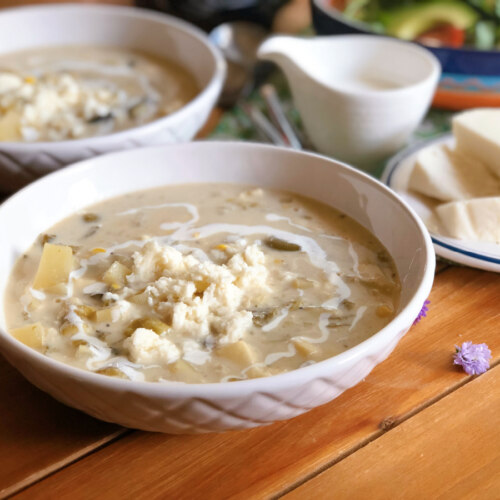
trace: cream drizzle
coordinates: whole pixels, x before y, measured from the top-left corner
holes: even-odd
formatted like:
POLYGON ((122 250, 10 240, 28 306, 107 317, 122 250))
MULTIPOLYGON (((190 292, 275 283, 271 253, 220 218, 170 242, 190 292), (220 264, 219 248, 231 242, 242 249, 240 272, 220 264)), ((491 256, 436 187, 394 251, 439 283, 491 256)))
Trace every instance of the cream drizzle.
POLYGON ((337 308, 341 301, 344 300, 350 296, 350 289, 341 278, 338 274, 339 268, 335 262, 327 260, 327 256, 325 252, 314 239, 307 236, 300 235, 268 226, 262 225, 250 226, 246 225, 218 223, 197 227, 195 231, 185 225, 169 236, 178 240, 191 240, 210 236, 221 233, 234 233, 244 236, 259 234, 264 234, 267 236, 272 236, 292 242, 300 246, 303 251, 306 252, 310 260, 311 264, 323 270, 331 283, 337 286, 338 292, 338 296, 325 302, 322 306, 328 308, 337 308), (193 232, 196 232, 198 238, 195 238, 193 232))
POLYGON ((272 330, 275 328, 285 319, 289 312, 290 306, 289 306, 282 308, 279 313, 274 319, 263 326, 261 327, 262 331, 267 332, 272 330))
MULTIPOLYGON (((199 212, 196 206, 189 203, 176 202, 174 203, 166 203, 162 204, 145 206, 127 210, 125 211, 116 213, 115 215, 118 216, 130 215, 135 214, 144 210, 155 210, 164 208, 177 207, 183 207, 188 211, 192 218, 188 221, 184 223, 179 222, 175 222, 171 224, 176 224, 176 227, 187 224, 190 225, 198 221, 199 219, 199 212)), ((163 224, 161 225, 162 229, 164 229, 163 224)))
POLYGON ((69 311, 65 317, 68 322, 77 327, 77 333, 72 336, 70 340, 82 340, 88 344, 93 356, 86 363, 87 368, 91 370, 94 368, 94 363, 104 361, 109 358, 111 354, 111 350, 107 344, 96 337, 86 334, 83 328, 84 322, 76 312, 74 304, 69 306, 69 311))
MULTIPOLYGON (((264 366, 268 366, 274 363, 283 358, 292 357, 296 354, 296 349, 294 345, 293 344, 289 344, 286 352, 281 352, 271 353, 266 356, 263 364, 264 366)), ((246 373, 247 370, 244 370, 243 373, 246 373)))
POLYGON ((360 306, 356 311, 354 319, 349 328, 349 331, 353 331, 352 330, 363 316, 367 309, 367 307, 365 306, 360 306))
MULTIPOLYGON (((132 214, 145 209, 150 210, 171 207, 185 207, 191 215, 191 220, 183 223, 177 222, 160 224, 162 229, 177 229, 172 235, 151 237, 147 240, 131 240, 110 247, 104 253, 100 253, 81 261, 81 267, 70 274, 67 298, 71 297, 73 290, 71 280, 81 277, 86 271, 89 266, 109 256, 111 252, 134 245, 141 248, 149 241, 154 240, 160 243, 169 244, 176 240, 191 241, 221 233, 227 233, 240 237, 258 234, 263 234, 287 240, 300 246, 303 251, 307 254, 312 265, 323 270, 331 283, 337 286, 338 295, 324 302, 321 306, 327 309, 337 309, 341 302, 350 296, 350 289, 338 274, 339 270, 338 266, 335 262, 327 260, 327 254, 316 241, 308 236, 300 235, 268 226, 262 225, 253 226, 234 224, 216 223, 194 228, 193 226, 199 219, 199 211, 194 205, 187 203, 168 203, 159 205, 148 206, 117 213, 118 216, 132 214)), ((80 330, 71 338, 85 340, 96 349, 96 353, 103 360, 110 356, 110 350, 107 345, 94 337, 90 337, 80 330), (98 341, 93 345, 89 340, 98 341)), ((265 367, 285 357, 292 357, 297 353, 294 345, 290 343, 286 352, 271 353, 266 356, 264 363, 256 363, 243 371, 241 375, 246 376, 246 372, 252 367, 265 367)), ((328 339, 330 332, 327 326, 329 321, 329 313, 322 313, 319 318, 318 325, 321 333, 320 337, 299 337, 311 343, 322 343, 328 339)), ((203 364, 210 358, 210 352, 198 351, 184 354, 182 358, 194 364, 203 364)), ((277 317, 263 327, 263 331, 269 331, 277 327, 289 313, 289 307, 283 309, 277 317)), ((359 260, 351 242, 339 237, 323 234, 326 238, 345 241, 349 244, 349 253, 353 260, 353 267, 356 272, 359 260)), ((180 243, 173 246, 180 251, 186 251, 197 252, 197 257, 206 260, 210 259, 201 249, 190 247, 180 243)), ((357 311, 351 330, 364 313, 367 307, 361 306, 357 311)), ((265 217, 271 221, 290 219, 274 214, 269 214, 265 217)), ((308 228, 299 226, 288 220, 289 224, 310 232, 308 228)), ((220 382, 225 382, 235 376, 226 376, 220 382)), ((98 361, 100 359, 94 359, 89 361, 98 361)))
POLYGON ((348 251, 350 256, 351 256, 353 263, 353 270, 357 276, 358 277, 360 277, 359 268, 359 259, 358 255, 354 249, 352 242, 348 241, 348 251))
POLYGON ((144 368, 144 366, 139 364, 134 363, 122 356, 117 356, 107 360, 107 363, 94 367, 97 369, 116 368, 120 370, 131 380, 144 381, 145 377, 143 373, 138 370, 139 369, 144 368))
MULTIPOLYGON (((246 373, 253 367, 260 368, 260 367, 265 368, 281 359, 288 357, 293 357, 297 352, 295 347, 292 343, 288 343, 287 351, 281 352, 271 353, 267 355, 263 362, 254 363, 240 373, 244 376, 235 378, 242 378, 246 377, 246 373)), ((290 340, 297 339, 301 339, 313 343, 323 343, 329 338, 330 334, 328 327, 330 313, 322 313, 319 317, 318 324, 321 334, 319 337, 310 337, 300 336, 294 337, 290 340)), ((234 375, 230 375, 223 378, 219 381, 226 382, 236 377, 234 375)))
POLYGON ((46 299, 46 294, 43 292, 39 290, 35 289, 31 287, 29 290, 29 291, 33 298, 42 301, 46 299))
POLYGON ((28 309, 31 304, 33 298, 37 300, 42 301, 46 299, 46 294, 39 290, 33 289, 35 288, 30 287, 29 290, 20 297, 20 301, 23 306, 23 310, 26 314, 31 315, 28 309))
POLYGON ((277 214, 272 213, 268 213, 265 217, 267 221, 286 221, 289 225, 297 228, 304 231, 308 232, 312 232, 312 230, 304 226, 292 222, 291 218, 277 214))

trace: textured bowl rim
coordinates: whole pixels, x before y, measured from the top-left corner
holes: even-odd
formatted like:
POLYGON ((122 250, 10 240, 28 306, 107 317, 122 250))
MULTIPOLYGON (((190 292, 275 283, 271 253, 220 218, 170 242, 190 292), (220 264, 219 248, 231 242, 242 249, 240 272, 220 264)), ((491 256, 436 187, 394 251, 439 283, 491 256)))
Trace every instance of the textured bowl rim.
MULTIPOLYGON (((320 160, 329 162, 338 169, 343 170, 362 181, 370 183, 380 191, 382 195, 390 198, 400 206, 410 217, 422 241, 422 249, 425 253, 425 265, 416 290, 408 300, 407 305, 383 328, 361 343, 337 355, 311 365, 280 374, 267 377, 230 382, 191 384, 170 381, 164 382, 133 381, 104 376, 69 365, 51 358, 23 344, 0 327, 0 347, 5 344, 19 355, 42 364, 54 373, 92 385, 103 386, 110 390, 127 390, 155 397, 170 396, 214 398, 230 398, 257 392, 293 388, 315 379, 320 379, 334 369, 354 360, 361 360, 377 350, 375 346, 390 345, 400 332, 409 328, 420 311, 424 302, 428 298, 434 279, 435 255, 430 235, 418 216, 398 195, 376 179, 346 164, 319 154, 294 150, 284 147, 248 142, 220 141, 198 141, 188 143, 141 148, 134 151, 142 151, 201 148, 203 150, 226 148, 236 148, 242 150, 240 154, 250 154, 255 148, 271 151, 279 151, 283 154, 299 155, 311 161, 320 160)), ((52 173, 26 186, 8 199, 0 207, 0 214, 12 201, 22 197, 29 197, 32 190, 55 176, 72 175, 76 172, 84 177, 86 171, 99 167, 92 164, 107 158, 116 158, 130 154, 130 151, 120 151, 81 161, 61 170, 52 173)), ((0 313, 5 305, 3 295, 0 307, 0 313)))
POLYGON ((143 8, 115 5, 83 4, 68 3, 62 4, 26 5, 2 9, 0 16, 12 14, 21 14, 25 12, 53 12, 60 13, 66 11, 78 16, 79 12, 109 13, 131 18, 149 20, 171 27, 190 36, 202 44, 211 54, 213 61, 212 74, 209 81, 198 93, 195 97, 179 109, 170 114, 156 119, 145 124, 104 135, 57 141, 37 141, 33 142, 13 141, 0 141, 0 148, 21 148, 26 151, 44 148, 97 146, 102 143, 112 142, 119 140, 134 138, 150 133, 162 128, 173 120, 191 113, 196 106, 214 91, 218 92, 221 87, 225 77, 227 64, 220 50, 210 42, 208 36, 199 28, 183 20, 158 11, 153 11, 143 8))

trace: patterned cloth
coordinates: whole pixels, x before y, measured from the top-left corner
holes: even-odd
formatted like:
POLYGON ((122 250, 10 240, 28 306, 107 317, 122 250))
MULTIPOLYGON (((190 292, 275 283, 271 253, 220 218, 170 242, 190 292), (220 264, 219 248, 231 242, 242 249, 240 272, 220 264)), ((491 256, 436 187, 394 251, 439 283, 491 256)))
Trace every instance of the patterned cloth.
MULTIPOLYGON (((226 140, 244 140, 262 142, 268 142, 258 132, 239 106, 235 107, 225 112, 214 131, 210 134, 209 139, 226 140)), ((450 120, 453 113, 443 110, 431 109, 422 123, 409 142, 410 144, 444 134, 450 130, 450 120)), ((293 104, 290 91, 283 73, 278 70, 269 77, 269 82, 275 86, 281 101, 283 108, 289 119, 302 134, 304 134, 299 115, 293 104)), ((264 111, 266 107, 257 90, 255 90, 244 100, 257 106, 264 111)), ((373 175, 379 178, 385 166, 385 162, 374 167, 373 175)), ((308 149, 307 139, 304 135, 303 140, 304 147, 308 149)))

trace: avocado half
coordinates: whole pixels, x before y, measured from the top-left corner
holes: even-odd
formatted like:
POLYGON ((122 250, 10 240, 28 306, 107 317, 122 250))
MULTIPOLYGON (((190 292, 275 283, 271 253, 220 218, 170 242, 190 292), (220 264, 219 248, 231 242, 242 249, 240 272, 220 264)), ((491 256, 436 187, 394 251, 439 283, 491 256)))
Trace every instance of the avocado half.
POLYGON ((478 14, 470 7, 463 3, 451 0, 444 0, 442 1, 432 2, 392 9, 381 14, 380 19, 385 28, 386 33, 395 37, 407 40, 413 40, 423 33, 440 24, 451 24, 457 28, 465 30, 474 25, 478 19, 478 14))

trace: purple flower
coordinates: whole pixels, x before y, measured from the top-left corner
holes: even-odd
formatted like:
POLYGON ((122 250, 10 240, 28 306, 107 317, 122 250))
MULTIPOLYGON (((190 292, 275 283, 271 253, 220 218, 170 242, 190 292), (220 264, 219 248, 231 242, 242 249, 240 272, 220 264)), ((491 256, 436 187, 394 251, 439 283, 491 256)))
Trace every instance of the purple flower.
POLYGON ((487 371, 489 367, 489 360, 491 359, 492 355, 490 350, 486 344, 474 344, 471 342, 464 342, 461 347, 456 346, 456 352, 454 355, 454 364, 462 366, 465 372, 470 375, 474 375, 481 374, 487 371))
POLYGON ((425 300, 425 301, 420 312, 419 313, 416 319, 414 320, 413 325, 417 324, 422 318, 427 316, 427 313, 429 309, 428 306, 430 303, 430 301, 429 300, 425 300))

